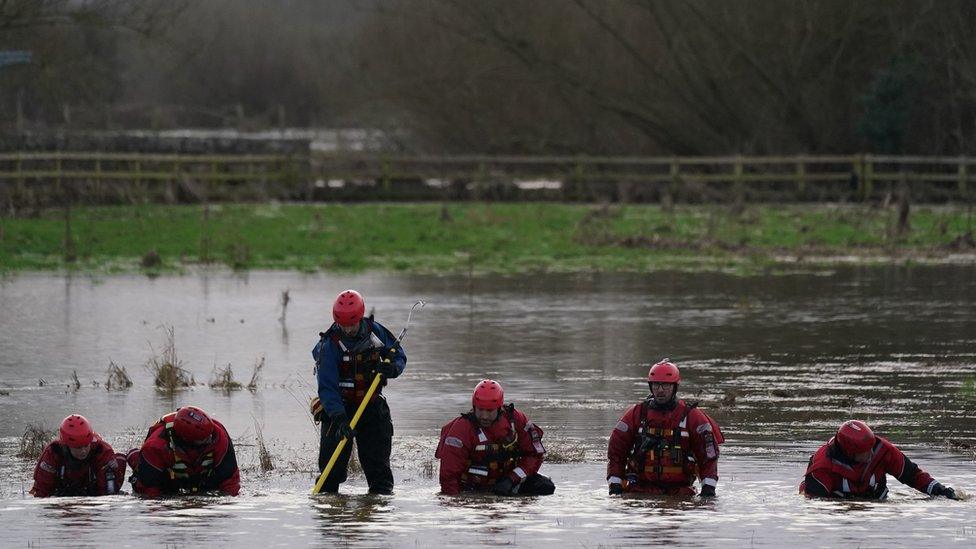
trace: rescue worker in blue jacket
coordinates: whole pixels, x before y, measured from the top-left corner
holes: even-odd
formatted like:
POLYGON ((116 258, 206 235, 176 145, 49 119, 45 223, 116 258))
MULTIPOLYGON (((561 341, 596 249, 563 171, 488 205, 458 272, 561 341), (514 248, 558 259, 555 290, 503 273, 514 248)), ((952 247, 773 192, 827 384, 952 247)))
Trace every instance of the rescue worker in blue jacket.
POLYGON ((320 340, 311 352, 316 363, 318 395, 311 403, 313 417, 322 423, 318 463, 320 472, 324 470, 342 437, 350 438, 322 487, 322 492, 337 493, 340 484, 346 480, 348 463, 352 446, 351 439, 355 437, 359 460, 367 480, 370 494, 392 494, 394 482, 390 465, 393 429, 389 406, 380 392, 387 379, 397 378, 406 366, 406 355, 393 334, 378 322, 365 317, 365 304, 361 295, 352 289, 339 293, 333 304, 333 325, 320 335, 320 340), (380 373, 384 378, 367 405, 354 431, 349 424, 373 380, 380 373))

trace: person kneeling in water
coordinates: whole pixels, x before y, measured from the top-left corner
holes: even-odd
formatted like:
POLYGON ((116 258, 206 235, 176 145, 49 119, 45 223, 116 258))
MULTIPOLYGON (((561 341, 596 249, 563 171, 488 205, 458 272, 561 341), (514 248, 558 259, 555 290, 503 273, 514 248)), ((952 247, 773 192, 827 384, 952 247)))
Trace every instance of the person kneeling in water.
POLYGON ((504 395, 501 384, 486 378, 476 386, 472 396, 472 410, 454 419, 443 427, 435 456, 440 462, 439 478, 442 494, 455 495, 463 491, 488 492, 503 496, 526 495, 551 495, 556 488, 550 478, 538 474, 544 458, 545 450, 541 441, 544 432, 512 404, 504 405, 504 395))

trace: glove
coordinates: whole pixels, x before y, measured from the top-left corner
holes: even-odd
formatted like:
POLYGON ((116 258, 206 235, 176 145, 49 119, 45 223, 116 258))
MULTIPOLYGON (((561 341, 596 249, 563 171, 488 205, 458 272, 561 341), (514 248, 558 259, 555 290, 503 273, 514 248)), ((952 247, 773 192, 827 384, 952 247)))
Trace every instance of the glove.
POLYGON ((380 359, 375 368, 376 372, 383 374, 386 378, 391 379, 397 377, 400 373, 393 362, 394 359, 397 353, 396 347, 391 345, 384 348, 380 353, 380 359))
POLYGON ((621 495, 623 492, 623 487, 621 483, 609 483, 609 495, 613 496, 614 495, 621 495))
POLYGON ((349 421, 344 411, 333 414, 330 414, 331 426, 332 434, 338 438, 344 437, 351 441, 355 436, 355 430, 353 430, 349 424, 349 421))
POLYGON ((932 496, 943 496, 949 499, 953 500, 957 500, 958 498, 953 488, 944 486, 940 483, 936 483, 932 490, 932 496))
POLYGON ((497 495, 504 496, 513 495, 515 486, 512 480, 509 476, 507 476, 497 480, 492 489, 493 493, 497 495))
POLYGON ((389 379, 396 378, 400 373, 395 364, 388 358, 385 358, 376 364, 375 371, 378 373, 389 379))
POLYGON ((311 399, 310 406, 310 412, 316 424, 321 422, 324 410, 320 400, 318 396, 316 396, 311 399))
POLYGON ((701 488, 700 496, 704 498, 710 498, 716 496, 716 491, 714 486, 707 484, 703 484, 701 488))

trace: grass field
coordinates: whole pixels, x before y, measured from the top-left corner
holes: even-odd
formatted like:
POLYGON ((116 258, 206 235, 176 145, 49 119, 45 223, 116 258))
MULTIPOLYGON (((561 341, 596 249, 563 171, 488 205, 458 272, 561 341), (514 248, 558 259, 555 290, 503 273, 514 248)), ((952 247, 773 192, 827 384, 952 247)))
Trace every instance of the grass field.
POLYGON ((0 217, 0 269, 7 271, 68 269, 107 272, 183 270, 203 265, 223 265, 236 269, 269 269, 361 271, 371 269, 414 272, 473 272, 694 269, 737 270, 767 269, 796 264, 817 265, 839 261, 887 262, 908 260, 939 261, 952 256, 976 264, 976 252, 972 245, 972 213, 965 208, 914 206, 908 230, 899 234, 895 210, 859 205, 759 205, 734 214, 728 206, 677 206, 669 213, 654 205, 597 206, 542 203, 394 204, 240 204, 176 206, 152 205, 72 208, 68 232, 63 209, 45 210, 35 217, 0 217))

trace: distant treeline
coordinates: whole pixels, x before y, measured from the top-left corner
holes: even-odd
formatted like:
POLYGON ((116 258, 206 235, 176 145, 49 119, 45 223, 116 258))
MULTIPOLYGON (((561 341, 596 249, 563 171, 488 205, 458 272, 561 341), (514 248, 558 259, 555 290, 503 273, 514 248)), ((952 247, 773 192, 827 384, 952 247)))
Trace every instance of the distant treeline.
POLYGON ((244 130, 299 126, 377 128, 396 136, 403 151, 446 153, 630 155, 779 154, 855 154, 976 155, 976 2, 965 0, 712 0, 366 0, 212 1, 162 0, 8 0, 0 2, 0 49, 30 50, 32 63, 0 67, 0 130, 234 127, 244 130))

